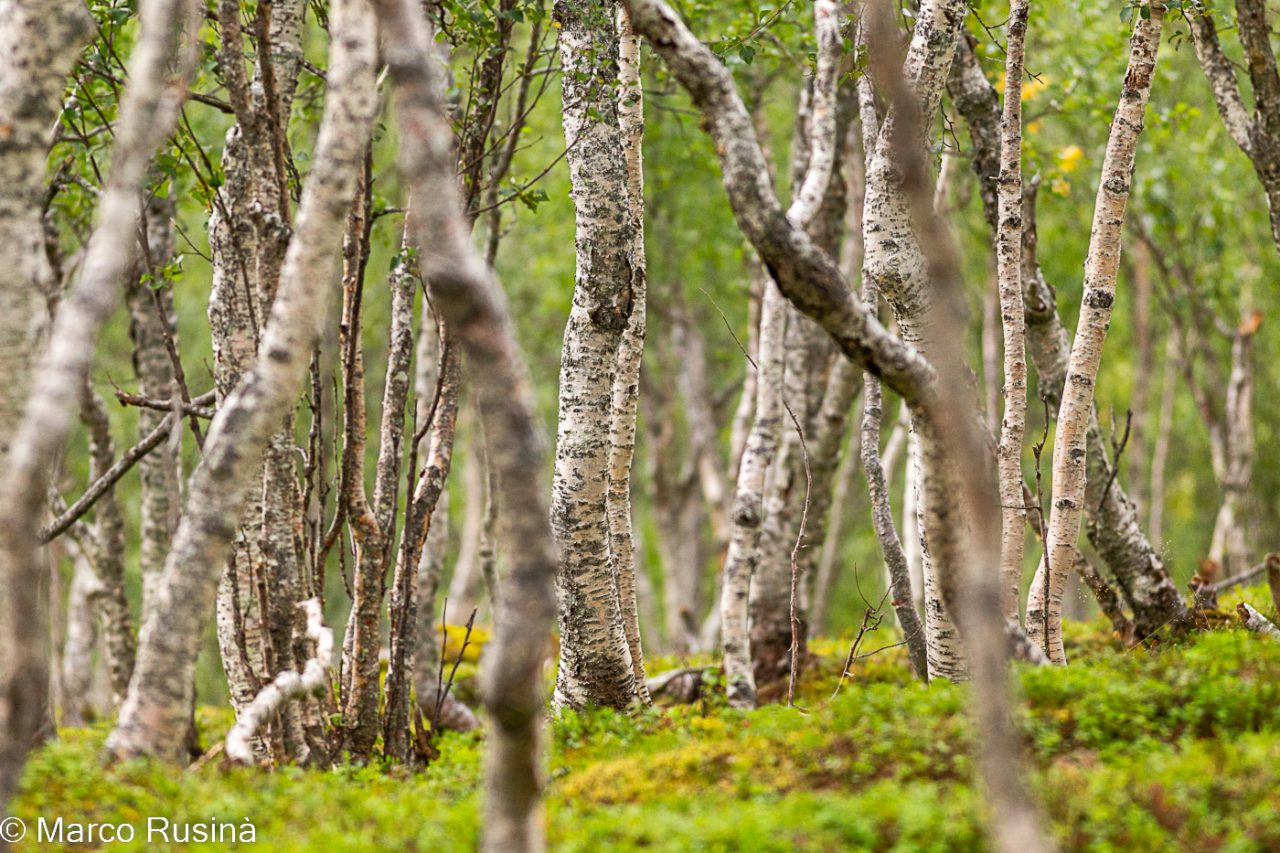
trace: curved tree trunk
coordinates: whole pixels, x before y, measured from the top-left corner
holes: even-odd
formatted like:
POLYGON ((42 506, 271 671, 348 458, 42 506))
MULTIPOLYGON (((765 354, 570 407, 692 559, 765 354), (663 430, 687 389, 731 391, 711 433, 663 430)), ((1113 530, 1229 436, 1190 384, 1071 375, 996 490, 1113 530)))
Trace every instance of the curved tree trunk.
POLYGON ((634 229, 630 213, 625 141, 618 118, 617 67, 619 46, 613 0, 562 0, 556 7, 563 75, 563 120, 576 217, 576 275, 573 302, 565 332, 560 376, 558 429, 551 517, 563 561, 557 584, 560 606, 560 657, 554 707, 627 706, 636 696, 635 676, 621 611, 617 580, 611 557, 607 504, 612 446, 608 427, 618 369, 620 346, 635 304, 634 229))

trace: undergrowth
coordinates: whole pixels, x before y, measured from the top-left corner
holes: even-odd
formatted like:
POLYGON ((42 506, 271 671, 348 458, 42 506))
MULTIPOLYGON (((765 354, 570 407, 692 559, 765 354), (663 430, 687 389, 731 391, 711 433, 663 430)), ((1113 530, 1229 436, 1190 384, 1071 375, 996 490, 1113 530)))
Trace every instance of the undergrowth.
MULTIPOLYGON (((565 715, 552 724, 548 796, 549 840, 558 851, 596 851, 606 849, 765 851, 812 850, 968 851, 985 849, 965 685, 923 685, 911 679, 900 647, 857 661, 837 695, 832 696, 847 649, 845 641, 818 639, 795 708, 772 705, 747 714, 726 708, 714 684, 694 703, 630 714, 608 711, 565 715)), ((1232 627, 1130 651, 1118 650, 1101 622, 1068 624, 1069 668, 1015 668, 1030 781, 1064 850, 1280 851, 1280 643, 1232 627)), ((257 843, 273 850, 473 850, 478 833, 483 741, 480 735, 443 734, 440 761, 416 774, 380 765, 327 770, 230 768, 213 761, 192 772, 140 760, 104 769, 100 757, 106 726, 69 730, 33 755, 12 813, 34 825, 35 817, 144 825, 148 816, 164 816, 174 823, 251 820, 257 843)), ((215 741, 230 723, 226 712, 202 708, 199 721, 206 741, 215 741)), ((113 849, 157 849, 140 830, 136 841, 113 849)), ((29 838, 15 849, 58 849, 29 838)), ((654 660, 654 671, 684 662, 654 660)))

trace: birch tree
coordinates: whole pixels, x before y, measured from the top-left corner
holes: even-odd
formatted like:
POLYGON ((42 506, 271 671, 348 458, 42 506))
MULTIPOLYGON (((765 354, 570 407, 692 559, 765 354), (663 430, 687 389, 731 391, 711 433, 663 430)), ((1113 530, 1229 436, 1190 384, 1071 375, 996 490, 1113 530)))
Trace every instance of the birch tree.
POLYGON ((1216 10, 1211 3, 1196 2, 1184 10, 1198 61, 1209 84, 1217 110, 1231 138, 1249 159, 1263 189, 1269 210, 1273 243, 1280 252, 1280 73, 1270 39, 1271 31, 1265 0, 1235 0, 1235 27, 1243 51, 1253 104, 1252 112, 1247 106, 1235 65, 1223 50, 1213 17, 1216 10))
MULTIPOLYGON (((1090 416, 1087 434, 1086 529, 1090 541, 1105 562, 1132 612, 1138 636, 1144 637, 1165 624, 1180 624, 1187 610, 1156 545, 1160 537, 1145 535, 1138 514, 1121 481, 1114 477, 1095 406, 1090 416)), ((1054 287, 1048 282, 1039 263, 1036 212, 1038 179, 1024 183, 1022 222, 1022 279, 1027 349, 1037 373, 1037 395, 1046 403, 1050 418, 1056 417, 1067 375, 1071 339, 1057 311, 1054 287)), ((972 165, 982 187, 995 187, 998 180, 999 146, 991 128, 1000 126, 999 96, 982 73, 972 50, 960 45, 950 84, 954 103, 966 121, 974 147, 972 165)), ((994 193, 983 193, 983 211, 993 238, 999 228, 994 193)))
POLYGON ((1001 575, 1003 589, 1001 609, 1007 619, 1018 620, 1026 514, 1024 503, 1021 458, 1027 406, 1027 372, 1021 278, 1022 147, 1021 102, 1025 39, 1030 0, 1012 0, 1006 30, 1006 67, 1001 136, 996 249, 1001 321, 1003 332, 1005 406, 998 447, 999 478, 1002 515, 1001 575))
POLYGON ((1086 262, 1081 312, 1072 347, 1055 433, 1051 506, 1045 559, 1036 573, 1027 607, 1026 633, 1040 644, 1054 663, 1066 664, 1061 635, 1061 609, 1066 577, 1072 566, 1083 514, 1086 486, 1086 443, 1103 343, 1116 297, 1116 283, 1121 247, 1121 233, 1133 175, 1137 144, 1150 94, 1165 9, 1160 2, 1143 6, 1135 24, 1123 88, 1109 135, 1094 212, 1094 220, 1086 262))
POLYGON ((634 216, 629 204, 626 140, 620 126, 618 84, 619 37, 615 26, 616 5, 610 0, 562 0, 555 8, 563 67, 563 120, 576 217, 576 269, 573 304, 565 331, 560 376, 558 431, 551 517, 564 563, 557 579, 560 604, 560 658, 554 703, 557 708, 602 705, 625 708, 636 696, 635 670, 621 608, 617 570, 611 558, 611 530, 607 505, 614 443, 609 429, 621 349, 637 299, 636 278, 644 273, 635 266, 634 216))
POLYGON ((159 602, 142 627, 137 667, 116 727, 107 740, 107 749, 118 758, 153 754, 173 761, 192 700, 192 679, 202 629, 216 594, 218 579, 264 450, 301 391, 311 353, 320 336, 327 300, 325 285, 333 282, 344 222, 356 188, 356 180, 377 107, 374 79, 376 32, 367 0, 335 0, 331 9, 331 80, 315 152, 257 359, 249 373, 218 410, 210 426, 201 463, 193 474, 183 515, 160 580, 159 602))

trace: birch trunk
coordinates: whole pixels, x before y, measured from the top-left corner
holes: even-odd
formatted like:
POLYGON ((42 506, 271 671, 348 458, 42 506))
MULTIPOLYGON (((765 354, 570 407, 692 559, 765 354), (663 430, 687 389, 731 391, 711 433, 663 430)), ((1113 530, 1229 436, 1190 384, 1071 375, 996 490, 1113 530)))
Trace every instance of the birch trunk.
MULTIPOLYGON (((397 604, 409 607, 407 571, 418 563, 415 558, 396 560, 395 536, 401 467, 405 438, 406 405, 411 381, 410 369, 414 345, 412 318, 417 279, 406 270, 403 259, 388 280, 391 301, 386 372, 380 410, 381 414, 373 499, 365 519, 358 519, 349 511, 358 552, 353 586, 355 593, 346 631, 352 636, 350 657, 344 661, 344 674, 350 673, 350 688, 344 699, 345 745, 355 760, 368 759, 379 732, 381 619, 388 574, 395 564, 400 567, 396 591, 397 604), (368 525, 368 529, 358 535, 356 528, 368 525)), ((433 446, 431 455, 438 460, 445 454, 437 470, 447 477, 453 437, 452 411, 440 421, 447 424, 445 435, 433 434, 434 446, 444 440, 448 450, 433 446)), ((407 690, 402 657, 396 669, 398 692, 396 706, 406 714, 402 729, 407 729, 407 690)), ((388 746, 404 754, 404 745, 395 742, 402 728, 398 724, 388 746)), ((394 607, 391 615, 401 634, 406 624, 394 607)), ((359 346, 359 329, 349 332, 356 335, 354 346, 359 346)), ((366 202, 361 218, 371 215, 366 202)), ((435 498, 425 511, 434 511, 435 498)))
POLYGON ((1263 317, 1260 312, 1246 313, 1232 335, 1230 368, 1224 402, 1221 460, 1218 477, 1223 493, 1223 500, 1216 518, 1209 556, 1223 566, 1223 578, 1232 578, 1247 570, 1252 561, 1244 509, 1251 483, 1255 449, 1252 395, 1254 376, 1254 337, 1263 317))
MULTIPOLYGON (((1179 621, 1186 612, 1178 590, 1166 570, 1160 552, 1144 534, 1137 515, 1120 481, 1114 481, 1094 409, 1086 437, 1088 474, 1085 507, 1088 537, 1114 576, 1133 612, 1139 636, 1143 637, 1163 625, 1179 621), (1108 482, 1112 484, 1104 497, 1103 490, 1108 482)), ((1037 259, 1038 236, 1035 225, 1036 182, 1024 187, 1022 274, 1028 352, 1038 375, 1038 395, 1048 403, 1051 417, 1055 417, 1066 380, 1070 338, 1057 313, 1054 290, 1044 278, 1037 259)), ((995 185, 997 178, 998 148, 989 129, 999 125, 998 97, 978 66, 973 52, 962 47, 955 58, 957 66, 962 65, 967 97, 956 97, 956 72, 953 68, 953 100, 968 124, 975 149, 973 165, 981 186, 995 185)), ((984 211, 993 234, 999 229, 995 206, 984 203, 984 211)))
MULTIPOLYGON (((882 418, 882 392, 878 377, 868 373, 864 378, 864 398, 861 428, 861 457, 870 495, 872 522, 890 580, 891 602, 908 648, 908 656, 916 676, 927 682, 929 675, 925 630, 917 613, 907 559, 894 525, 889 493, 879 447, 882 418)), ((874 297, 873 286, 864 282, 864 301, 874 297)))
POLYGON ((1179 356, 1176 335, 1169 334, 1166 340, 1164 359, 1161 370, 1159 420, 1152 451, 1150 485, 1147 497, 1149 506, 1148 513, 1148 532, 1151 541, 1160 547, 1163 540, 1163 526, 1165 495, 1165 479, 1173 422, 1176 382, 1176 362, 1179 356))
MULTIPOLYGON (((125 696, 134 665, 136 649, 133 618, 130 612, 125 586, 125 541, 124 520, 114 494, 114 489, 110 489, 94 504, 93 544, 91 562, 101 585, 96 597, 113 696, 113 705, 118 706, 125 696)), ((109 415, 105 404, 86 378, 80 389, 80 420, 86 427, 90 437, 90 480, 95 481, 102 477, 115 461, 116 455, 110 431, 109 415)))
POLYGON ((612 391, 608 490, 606 500, 612 569, 617 585, 621 618, 631 660, 636 697, 648 704, 636 586, 637 568, 636 549, 632 530, 631 471, 635 448, 640 375, 646 329, 646 265, 644 235, 643 169, 642 146, 644 124, 642 83, 640 73, 640 41, 631 28, 629 12, 621 5, 615 8, 619 49, 617 110, 626 170, 627 212, 631 227, 630 264, 631 272, 631 310, 619 344, 618 365, 612 391))
POLYGON ((143 626, 137 667, 117 726, 108 739, 107 749, 118 758, 151 754, 175 760, 192 699, 192 678, 204 621, 215 597, 218 574, 257 474, 259 457, 300 392, 313 348, 320 338, 327 299, 325 283, 333 283, 344 223, 378 104, 374 88, 375 28, 366 0, 339 0, 331 6, 330 84, 313 160, 258 357, 251 371, 218 411, 211 424, 203 459, 193 476, 181 523, 163 572, 157 607, 143 626))
POLYGON ((73 573, 67 600, 65 634, 62 644, 59 678, 62 697, 62 724, 68 726, 83 726, 95 720, 110 707, 108 703, 96 705, 93 688, 95 668, 94 654, 99 646, 96 599, 101 595, 102 586, 95 569, 85 555, 77 551, 73 556, 73 573))
POLYGON ((1280 74, 1270 39, 1272 29, 1265 0, 1236 0, 1234 22, 1244 51, 1253 102, 1252 114, 1246 107, 1234 64, 1222 51, 1212 13, 1217 11, 1199 3, 1185 15, 1199 62, 1210 85, 1218 112, 1230 136, 1250 160, 1264 192, 1269 210, 1273 241, 1280 252, 1280 74))
MULTIPOLYGON (((417 561, 414 592, 402 618, 416 624, 411 634, 404 630, 401 640, 412 652, 403 665, 408 667, 418 709, 426 720, 435 711, 440 691, 438 676, 441 651, 437 601, 449 537, 447 481, 442 478, 440 491, 417 561)), ((445 448, 452 446, 443 440, 447 430, 454 428, 446 422, 456 417, 459 371, 456 346, 441 329, 424 299, 416 354, 415 397, 417 424, 424 424, 435 404, 437 420, 432 422, 429 452, 438 469, 443 468, 445 448)), ((387 751, 395 753, 394 740, 408 733, 409 712, 396 695, 396 682, 389 667, 388 679, 387 720, 384 724, 384 741, 393 747, 387 751)), ((473 711, 450 691, 445 697, 440 713, 440 727, 468 731, 480 727, 473 711)), ((403 547, 397 569, 413 560, 413 551, 403 547)), ((392 667, 399 657, 392 651, 392 667)))
POLYGON ((486 653, 481 684, 493 724, 488 759, 484 851, 540 851, 546 845, 538 805, 541 789, 539 725, 545 700, 540 677, 549 648, 550 628, 556 609, 554 582, 558 561, 553 537, 548 527, 548 508, 543 477, 545 454, 537 426, 532 390, 503 295, 491 271, 472 247, 456 181, 452 131, 439 94, 443 82, 427 59, 433 38, 420 6, 412 0, 376 0, 387 59, 396 89, 403 175, 412 177, 414 195, 436 201, 411 221, 418 245, 426 248, 421 264, 434 304, 465 349, 490 444, 492 470, 502 498, 498 507, 502 553, 510 555, 495 637, 486 653))
MULTIPOLYGON (((909 204, 901 188, 902 178, 895 165, 895 151, 891 141, 898 118, 890 111, 882 124, 867 172, 867 189, 864 210, 865 276, 871 277, 879 293, 893 308, 904 342, 919 346, 926 344, 929 336, 922 324, 931 303, 930 291, 924 277, 925 261, 914 232, 909 204)), ((932 0, 921 4, 903 71, 908 83, 916 92, 922 116, 931 121, 938 109, 967 6, 963 0, 932 0)))
MULTIPOLYGON (((834 347, 823 329, 792 306, 787 306, 786 354, 783 381, 783 404, 790 412, 784 420, 780 448, 772 464, 764 504, 765 516, 759 546, 760 556, 750 595, 751 653, 757 689, 786 680, 803 658, 808 626, 807 576, 810 561, 799 557, 814 539, 811 533, 829 502, 831 461, 837 452, 860 372, 853 368, 841 373, 833 392, 844 400, 833 400, 840 434, 817 451, 816 427, 834 347)), ((832 257, 837 257, 846 213, 845 185, 840 171, 850 109, 836 97, 841 52, 840 17, 837 3, 821 0, 814 4, 814 31, 817 48, 815 73, 802 94, 793 147, 793 170, 798 188, 786 215, 794 227, 805 229, 818 247, 832 257)))
MULTIPOLYGON (((140 395, 154 399, 173 399, 181 395, 169 346, 177 353, 177 321, 171 283, 156 278, 172 255, 174 203, 157 198, 148 205, 144 233, 147 240, 135 274, 129 277, 125 296, 129 314, 129 331, 133 346, 133 364, 140 395)), ((177 524, 181 474, 180 441, 169 440, 154 449, 139 462, 140 483, 139 560, 142 578, 142 622, 155 602, 155 582, 163 566, 168 547, 177 524)), ((144 407, 138 413, 139 439, 143 438, 160 426, 168 413, 144 407)))
POLYGON ((1158 2, 1143 6, 1135 24, 1128 67, 1108 142, 1100 180, 1085 271, 1081 313, 1073 343, 1055 433, 1051 506, 1046 558, 1036 575, 1047 574, 1047 583, 1033 581, 1026 622, 1027 632, 1057 665, 1067 663, 1061 637, 1061 608, 1067 573, 1072 569, 1086 498, 1086 444, 1093 408, 1094 390, 1104 342, 1116 295, 1116 282, 1121 246, 1121 232, 1130 190, 1138 139, 1151 89, 1165 8, 1158 2))
MULTIPOLYGON (((0 487, 0 526, 7 534, 0 548, 0 587, 6 590, 3 642, 16 653, 6 656, 0 692, 0 802, 7 802, 26 754, 47 719, 48 641, 39 594, 45 562, 39 551, 38 523, 46 500, 48 471, 70 434, 74 403, 87 379, 98 334, 116 306, 118 284, 127 273, 135 244, 142 184, 154 152, 174 123, 180 102, 174 93, 185 92, 196 51, 182 49, 184 30, 194 46, 198 7, 192 2, 156 0, 143 6, 141 34, 129 63, 129 84, 122 98, 115 130, 116 147, 106 185, 100 195, 95 226, 79 273, 67 298, 61 302, 47 346, 32 376, 32 394, 11 440, 0 487)), ((26 43, 10 45, 7 52, 20 68, 34 63, 71 61, 71 41, 80 29, 74 12, 67 10, 68 20, 51 26, 44 14, 39 21, 25 19, 24 10, 10 10, 18 15, 17 35, 25 25, 34 29, 26 43)), ((41 159, 44 126, 22 130, 33 134, 23 158, 41 159)), ((37 88, 30 95, 60 91, 61 83, 38 76, 31 81, 37 88)), ((24 276, 39 279, 40 265, 19 256, 24 276)), ((21 128, 31 106, 17 103, 15 120, 21 128)), ((15 216, 30 216, 32 211, 20 210, 15 216)), ((23 71, 4 81, 22 79, 23 71)))
POLYGON ((1001 609, 1006 619, 1018 620, 1026 518, 1021 460, 1027 408, 1027 371, 1021 277, 1022 217, 1022 129, 1021 94, 1029 0, 1012 0, 1007 24, 1006 67, 998 196, 997 271, 1003 336, 1005 405, 998 447, 998 458, 1001 510, 1001 609))
MULTIPOLYGON (((679 454, 678 405, 683 404, 687 413, 691 410, 686 381, 677 389, 664 382, 646 386, 641 398, 647 405, 645 414, 646 430, 645 454, 651 505, 658 534, 655 541, 662 568, 664 624, 664 646, 677 653, 686 654, 699 647, 699 620, 703 611, 701 571, 706 562, 702 538, 704 510, 698 475, 679 454)), ((689 358, 687 349, 682 346, 688 319, 680 308, 663 305, 660 310, 671 315, 671 321, 663 326, 668 335, 656 341, 656 367, 646 373, 649 378, 679 371, 676 366, 689 358)), ((689 444, 696 447, 696 430, 692 417, 688 420, 689 444)), ((699 372, 695 361, 690 372, 699 372)), ((672 302, 682 306, 677 296, 672 302)))
POLYGON ((725 560, 720 604, 722 641, 724 650, 723 666, 729 703, 734 708, 754 708, 756 701, 756 690, 751 658, 749 626, 749 600, 752 578, 759 561, 759 540, 764 518, 764 492, 767 474, 778 443, 782 420, 781 390, 784 368, 784 349, 786 305, 773 282, 765 282, 758 343, 755 418, 739 465, 728 551, 725 560))
MULTIPOLYGON (((215 387, 222 405, 252 367, 260 347, 265 320, 277 290, 289 236, 289 199, 284 178, 288 146, 286 129, 301 58, 303 2, 288 0, 260 7, 254 27, 258 61, 251 81, 245 78, 240 4, 234 0, 219 0, 219 21, 223 33, 218 62, 238 122, 227 133, 221 165, 226 183, 216 193, 209 224, 212 282, 208 311, 213 345, 215 387)), ((291 636, 299 573, 294 537, 303 511, 294 473, 292 411, 288 412, 264 454, 257 487, 249 493, 239 536, 219 587, 217 605, 218 636, 233 707, 245 709, 277 665, 292 665, 291 636)))
POLYGON ((576 270, 573 304, 565 331, 560 377, 558 429, 552 501, 552 522, 563 561, 557 584, 560 607, 560 659, 554 705, 557 709, 603 705, 625 708, 636 695, 635 677, 621 610, 617 578, 611 559, 607 506, 612 448, 608 427, 612 405, 620 346, 637 298, 633 224, 630 213, 625 138, 619 123, 617 87, 619 41, 615 27, 616 5, 610 0, 561 0, 556 6, 563 74, 563 120, 576 220, 576 270))
POLYGON ((488 486, 484 462, 482 458, 478 411, 475 405, 467 405, 464 409, 470 429, 462 463, 462 475, 458 494, 465 497, 457 557, 447 591, 451 611, 455 617, 455 623, 464 621, 479 604, 484 581, 481 555, 484 533, 486 493, 488 486))

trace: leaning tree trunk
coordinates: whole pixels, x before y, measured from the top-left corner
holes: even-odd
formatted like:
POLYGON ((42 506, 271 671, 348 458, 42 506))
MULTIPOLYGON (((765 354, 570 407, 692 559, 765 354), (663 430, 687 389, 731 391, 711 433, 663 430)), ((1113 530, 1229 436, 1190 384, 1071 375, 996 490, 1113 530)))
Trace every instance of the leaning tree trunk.
POLYGON ((1073 342, 1055 433, 1051 509, 1045 558, 1032 585, 1025 622, 1028 636, 1040 644, 1053 663, 1066 664, 1061 635, 1062 601, 1067 574, 1073 566, 1086 497, 1086 441, 1093 415, 1094 386, 1115 298, 1123 222, 1132 180, 1137 143, 1152 85, 1165 7, 1158 2, 1143 7, 1134 28, 1129 63, 1107 146, 1096 202, 1088 256, 1086 260, 1081 313, 1073 342))
POLYGON ((1234 22, 1244 52, 1254 106, 1252 114, 1246 109, 1234 62, 1222 50, 1212 15, 1218 11, 1210 5, 1198 3, 1185 12, 1197 58, 1210 85, 1218 112, 1229 135, 1250 160, 1264 192, 1269 210, 1273 241, 1280 252, 1280 73, 1270 39, 1272 27, 1265 0, 1236 0, 1234 22))
MULTIPOLYGON (((27 401, 35 361, 44 343, 47 329, 47 298, 56 284, 44 246, 43 198, 50 132, 59 114, 66 80, 93 22, 80 1, 38 2, 31 0, 0 1, 0 124, 9 129, 0 142, 0 374, 6 378, 0 385, 0 465, 4 468, 27 401)), ((0 660, 0 809, 6 807, 33 739, 46 723, 47 677, 44 627, 32 616, 41 612, 39 585, 44 566, 39 564, 0 562, 0 638, 8 652, 0 660)))
POLYGON ((301 199, 298 216, 256 363, 213 418, 201 463, 192 477, 183 516, 160 581, 160 600, 142 629, 138 663, 117 726, 108 739, 107 750, 118 757, 157 755, 174 761, 178 756, 191 702, 194 668, 207 613, 212 607, 219 577, 248 494, 257 480, 259 457, 295 403, 323 325, 327 296, 325 285, 334 281, 342 234, 377 107, 375 84, 376 34, 367 0, 334 0, 331 9, 330 83, 311 168, 301 199))
MULTIPOLYGON (((1086 437, 1088 474, 1085 504, 1088 538, 1113 574, 1133 612, 1139 636, 1145 636, 1161 626, 1180 620, 1187 610, 1156 546, 1159 536, 1145 536, 1136 510, 1119 480, 1114 478, 1094 407, 1086 437)), ((1035 201, 1038 184, 1033 181, 1024 188, 1022 272, 1027 348, 1038 377, 1037 395, 1048 404, 1050 417, 1055 417, 1066 380, 1070 338, 1057 312, 1054 290, 1045 279, 1037 258, 1038 236, 1035 223, 1035 201)), ((961 44, 951 82, 953 101, 969 127, 975 153, 972 164, 982 187, 995 186, 998 174, 999 148, 991 129, 999 126, 998 95, 982 73, 973 53, 961 44)), ((998 227, 994 192, 989 204, 984 192, 984 212, 994 237, 998 227)))
MULTIPOLYGON (((130 61, 129 84, 123 96, 115 129, 116 146, 107 182, 100 195, 95 225, 80 271, 67 298, 60 305, 46 349, 33 375, 32 394, 10 445, 0 489, 0 527, 7 532, 0 549, 0 588, 5 588, 8 609, 1 621, 7 653, 0 698, 0 801, 8 801, 26 753, 47 718, 48 643, 39 595, 45 565, 39 550, 38 525, 46 496, 49 471, 70 432, 74 404, 87 378, 99 332, 116 306, 119 285, 132 259, 141 204, 140 194, 153 153, 175 122, 196 50, 182 50, 185 30, 191 46, 195 46, 199 4, 177 0, 156 0, 143 6, 141 35, 130 61)), ((11 46, 19 66, 46 60, 70 59, 70 45, 56 46, 58 38, 73 39, 78 25, 54 26, 49 42, 32 32, 28 43, 11 46)), ((20 14, 17 21, 46 33, 50 21, 29 22, 20 14)), ((33 80, 42 94, 57 91, 50 81, 33 80)), ((25 110, 19 110, 18 123, 25 121, 25 110)), ((30 259, 19 259, 29 271, 30 259)))

